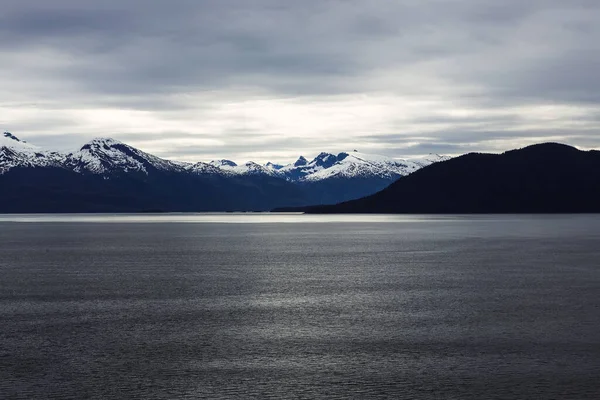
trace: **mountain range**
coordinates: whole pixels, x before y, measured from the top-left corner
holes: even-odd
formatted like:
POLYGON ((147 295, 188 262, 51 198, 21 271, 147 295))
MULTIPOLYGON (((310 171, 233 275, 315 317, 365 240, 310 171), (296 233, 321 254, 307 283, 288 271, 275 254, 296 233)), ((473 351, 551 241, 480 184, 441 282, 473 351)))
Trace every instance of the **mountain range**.
POLYGON ((305 206, 311 204, 333 204, 369 195, 383 189, 399 178, 410 174, 433 163, 444 161, 449 157, 434 155, 419 160, 401 160, 354 151, 335 154, 322 153, 310 161, 303 157, 288 165, 248 163, 239 165, 230 160, 190 163, 166 160, 110 138, 100 138, 90 141, 74 152, 55 152, 42 149, 5 132, 0 137, 0 184, 3 194, 0 198, 0 212, 128 212, 151 211, 264 211, 280 206, 305 206))
POLYGON ((555 143, 543 143, 499 154, 472 153, 428 166, 398 180, 382 191, 369 196, 335 205, 290 209, 286 211, 302 211, 312 213, 596 213, 600 212, 600 150, 583 151, 567 145, 555 143))

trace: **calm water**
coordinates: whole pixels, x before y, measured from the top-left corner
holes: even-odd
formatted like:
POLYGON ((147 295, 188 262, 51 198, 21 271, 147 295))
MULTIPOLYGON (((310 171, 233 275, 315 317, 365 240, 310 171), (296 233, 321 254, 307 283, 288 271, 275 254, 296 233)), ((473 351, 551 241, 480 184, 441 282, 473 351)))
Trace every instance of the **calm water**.
POLYGON ((378 398, 475 399, 515 398, 600 399, 600 216, 490 216, 460 217, 249 215, 91 216, 0 216, 0 398, 86 398, 109 399, 200 398, 378 398))

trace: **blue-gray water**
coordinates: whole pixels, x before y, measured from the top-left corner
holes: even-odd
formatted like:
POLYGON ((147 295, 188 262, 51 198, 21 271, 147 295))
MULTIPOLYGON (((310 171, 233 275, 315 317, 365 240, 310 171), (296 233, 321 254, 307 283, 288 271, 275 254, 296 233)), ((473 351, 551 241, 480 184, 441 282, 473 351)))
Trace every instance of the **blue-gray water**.
POLYGON ((261 398, 586 399, 600 399, 600 216, 365 216, 231 215, 87 216, 0 216, 0 398, 94 398, 98 399, 261 398))

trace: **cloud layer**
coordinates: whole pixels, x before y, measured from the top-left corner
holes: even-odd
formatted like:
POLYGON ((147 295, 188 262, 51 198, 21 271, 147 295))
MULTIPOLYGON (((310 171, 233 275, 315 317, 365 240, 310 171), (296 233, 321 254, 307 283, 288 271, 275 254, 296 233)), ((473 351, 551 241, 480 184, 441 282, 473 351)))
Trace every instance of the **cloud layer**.
POLYGON ((561 141, 585 148, 600 147, 600 3, 595 0, 501 0, 412 0, 408 1, 316 0, 285 2, 278 0, 141 0, 89 2, 74 0, 0 0, 0 85, 0 127, 37 144, 58 148, 74 148, 95 136, 110 136, 162 156, 191 161, 228 157, 241 161, 289 160, 301 153, 309 156, 324 150, 339 151, 353 148, 401 157, 430 153, 458 154, 470 151, 499 151, 541 141, 561 141))

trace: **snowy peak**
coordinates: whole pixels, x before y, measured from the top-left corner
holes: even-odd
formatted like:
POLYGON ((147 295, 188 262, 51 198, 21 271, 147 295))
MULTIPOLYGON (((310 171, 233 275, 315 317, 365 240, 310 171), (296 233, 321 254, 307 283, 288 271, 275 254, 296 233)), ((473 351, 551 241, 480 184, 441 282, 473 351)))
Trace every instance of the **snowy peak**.
POLYGON ((69 160, 72 167, 76 172, 86 172, 96 174, 102 174, 120 172, 139 172, 147 174, 150 169, 166 170, 171 169, 182 169, 182 166, 157 157, 141 151, 135 148, 116 140, 109 138, 96 138, 82 146, 80 150, 74 153, 69 155, 69 160))
POLYGON ((114 139, 110 138, 95 138, 81 147, 80 151, 89 151, 96 152, 104 150, 107 151, 111 149, 111 147, 119 145, 128 146, 123 143, 114 139))
POLYGON ((229 172, 218 166, 214 165, 210 163, 199 162, 192 165, 184 165, 185 169, 195 174, 202 175, 228 175, 229 172))
POLYGON ((354 150, 350 152, 341 152, 337 154, 322 152, 310 161, 301 156, 296 162, 276 169, 271 167, 272 163, 267 163, 267 168, 276 175, 289 181, 300 182, 304 181, 308 182, 317 181, 333 178, 375 178, 389 180, 394 180, 435 162, 447 160, 449 158, 433 154, 421 159, 409 160, 396 159, 389 157, 364 153, 354 150))
POLYGON ((224 160, 215 160, 210 162, 210 165, 219 169, 225 172, 240 175, 274 175, 273 169, 266 166, 263 166, 254 162, 250 161, 242 165, 238 165, 238 164, 230 160, 222 159, 224 160))
POLYGON ((315 168, 315 172, 306 176, 304 179, 308 181, 317 181, 332 178, 379 178, 392 180, 409 174, 435 161, 427 159, 411 160, 396 159, 389 157, 364 153, 355 150, 351 152, 344 152, 340 153, 336 156, 331 155, 328 157, 320 155, 312 162, 326 162, 321 169, 315 168), (336 160, 329 165, 326 163, 336 160))
MULTIPOLYGON (((150 171, 155 170, 178 172, 189 170, 193 170, 192 164, 168 161, 144 152, 117 140, 110 138, 96 138, 85 144, 78 150, 72 153, 61 153, 44 151, 39 148, 19 139, 10 133, 4 133, 0 138, 0 174, 4 173, 15 167, 58 167, 80 173, 103 175, 109 179, 111 174, 132 173, 141 173, 147 175, 150 171)), ((205 163, 203 168, 196 164, 195 172, 202 170, 212 173, 222 174, 221 170, 213 166, 208 167, 205 163)))
POLYGON ((108 178, 113 174, 131 173, 148 175, 151 171, 181 172, 186 171, 197 174, 211 174, 224 176, 241 175, 277 177, 292 182, 312 182, 335 178, 350 178, 394 180, 435 162, 443 161, 449 158, 435 154, 431 154, 421 159, 409 160, 401 160, 383 156, 363 153, 357 151, 334 153, 322 152, 310 161, 301 155, 294 163, 285 166, 272 163, 261 165, 251 161, 241 165, 227 159, 216 160, 209 163, 187 163, 168 161, 144 152, 112 138, 96 138, 85 144, 76 152, 67 154, 44 151, 18 138, 10 133, 6 132, 0 135, 0 174, 16 167, 41 167, 54 166, 71 170, 75 172, 102 175, 108 178))
POLYGON ((209 163, 209 164, 214 166, 217 167, 222 168, 237 167, 238 165, 234 162, 230 160, 224 159, 220 159, 222 160, 214 160, 209 163))
POLYGON ((51 152, 44 151, 37 147, 19 139, 15 136, 8 132, 4 132, 0 137, 0 174, 4 173, 16 167, 43 167, 60 165, 64 160, 64 156, 60 154, 51 152))
POLYGON ((298 167, 306 165, 308 162, 306 158, 302 156, 300 156, 297 161, 293 164, 296 167, 298 167))
POLYGON ((319 167, 328 168, 335 164, 338 160, 337 156, 334 155, 329 153, 323 152, 316 157, 312 160, 310 164, 314 165, 319 167))
POLYGON ((271 162, 266 162, 268 163, 264 165, 269 169, 275 171, 277 171, 283 168, 284 166, 279 164, 275 164, 271 162))
POLYGON ((269 175, 273 175, 273 171, 265 166, 263 166, 254 162, 247 162, 243 167, 247 170, 247 174, 259 175, 260 174, 269 175))
POLYGON ((0 147, 4 147, 12 149, 18 151, 23 152, 40 151, 40 149, 26 142, 21 140, 9 132, 4 132, 0 138, 0 147))
POLYGON ((147 172, 145 160, 134 149, 115 140, 108 138, 96 138, 82 146, 80 150, 72 154, 70 158, 73 164, 74 168, 77 172, 89 172, 97 174, 119 170, 124 172, 137 171, 147 172))
POLYGON ((415 160, 417 162, 425 163, 426 164, 422 166, 424 166, 438 162, 446 161, 452 158, 449 156, 445 156, 431 153, 425 157, 424 158, 415 160))
POLYGON ((276 176, 276 171, 272 169, 254 162, 250 161, 242 165, 237 166, 228 168, 225 169, 237 174, 244 175, 261 175, 276 176))

